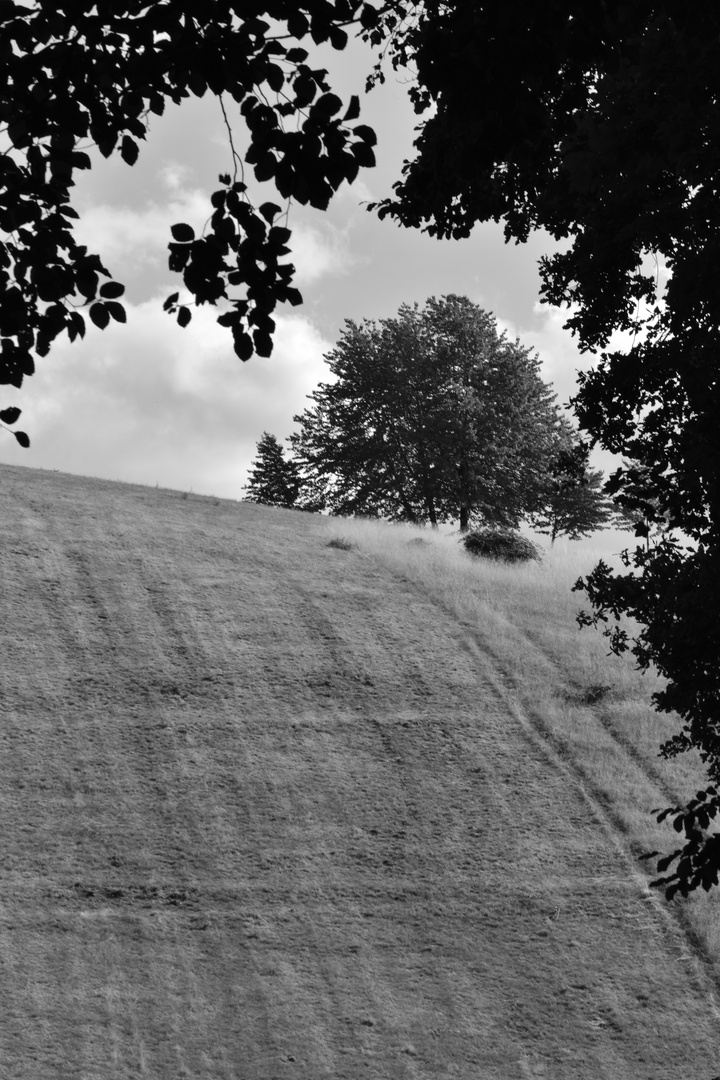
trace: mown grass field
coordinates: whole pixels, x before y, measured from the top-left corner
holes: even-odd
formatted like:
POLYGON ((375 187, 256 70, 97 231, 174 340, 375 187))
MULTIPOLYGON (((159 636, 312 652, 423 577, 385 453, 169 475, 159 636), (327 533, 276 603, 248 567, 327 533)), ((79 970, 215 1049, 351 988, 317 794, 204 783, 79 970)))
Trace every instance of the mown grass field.
POLYGON ((641 852, 671 847, 675 835, 649 812, 695 789, 704 777, 694 761, 661 762, 656 749, 673 725, 648 707, 652 681, 608 653, 602 637, 574 626, 579 599, 568 587, 594 560, 587 547, 560 546, 539 566, 512 568, 472 561, 459 550, 457 538, 4 466, 0 470, 1 667, 0 672, 0 1076, 19 1080, 148 1078, 220 1080, 407 1078, 710 1080, 720 1072, 720 939, 715 895, 669 904, 648 887, 641 852))

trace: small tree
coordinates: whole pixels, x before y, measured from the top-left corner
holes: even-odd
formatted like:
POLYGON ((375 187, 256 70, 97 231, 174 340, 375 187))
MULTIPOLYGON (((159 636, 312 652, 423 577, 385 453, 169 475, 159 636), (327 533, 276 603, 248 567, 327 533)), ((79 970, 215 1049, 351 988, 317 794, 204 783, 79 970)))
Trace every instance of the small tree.
POLYGON ((246 500, 267 505, 290 507, 295 506, 300 492, 300 478, 297 465, 293 459, 285 457, 283 449, 274 435, 264 432, 257 444, 257 458, 252 464, 248 483, 244 489, 247 493, 246 500))
POLYGON ((560 534, 575 540, 613 524, 615 519, 614 509, 611 502, 604 492, 604 479, 602 471, 589 468, 589 446, 578 440, 569 423, 563 421, 559 438, 559 449, 549 471, 547 496, 545 504, 538 514, 532 515, 531 522, 536 531, 549 536, 552 545, 560 534))

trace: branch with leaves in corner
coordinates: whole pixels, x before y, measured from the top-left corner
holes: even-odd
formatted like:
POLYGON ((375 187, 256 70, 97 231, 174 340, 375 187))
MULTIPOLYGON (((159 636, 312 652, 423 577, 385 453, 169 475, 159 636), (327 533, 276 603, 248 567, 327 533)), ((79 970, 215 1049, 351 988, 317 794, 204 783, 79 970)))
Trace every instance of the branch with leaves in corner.
MULTIPOLYGON (((63 331, 72 341, 86 334, 86 317, 100 329, 126 320, 122 283, 114 282, 100 255, 77 243, 73 229, 78 216, 70 197, 75 172, 93 166, 87 150, 93 144, 105 158, 117 153, 129 167, 135 164, 150 130, 150 114, 162 115, 167 100, 179 104, 191 95, 215 94, 227 121, 226 97, 235 101, 250 138, 244 161, 259 182, 272 182, 286 208, 269 201, 254 207, 232 140, 233 173, 220 176, 220 188, 211 195, 212 213, 202 233, 186 222, 173 226, 168 263, 198 304, 221 306, 219 322, 231 332, 235 353, 242 359, 271 353, 275 306, 302 302, 288 256, 291 232, 285 219, 291 201, 325 210, 338 187, 374 163, 375 132, 359 122, 359 96, 344 103, 331 89, 325 70, 311 66, 308 50, 297 45, 304 37, 343 50, 350 27, 373 43, 395 27, 399 4, 352 0, 205 1, 188 5, 137 0, 94 4, 86 0, 35 0, 29 4, 5 0, 0 5, 0 34, 3 44, 3 77, 0 88, 0 123, 10 145, 1 155, 0 231, 5 234, 0 245, 0 383, 19 387, 63 331)), ((179 290, 163 305, 184 328, 191 321, 191 306, 179 303, 179 290)))

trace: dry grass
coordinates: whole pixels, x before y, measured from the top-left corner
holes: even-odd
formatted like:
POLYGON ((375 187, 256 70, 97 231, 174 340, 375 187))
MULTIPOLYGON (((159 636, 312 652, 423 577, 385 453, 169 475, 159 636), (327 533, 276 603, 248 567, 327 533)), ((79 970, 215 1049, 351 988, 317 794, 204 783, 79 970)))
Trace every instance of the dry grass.
POLYGON ((649 894, 634 852, 653 842, 648 808, 665 800, 661 786, 686 780, 657 773, 646 683, 627 665, 606 659, 604 644, 590 633, 577 636, 566 585, 578 571, 566 556, 524 569, 474 563, 448 538, 152 489, 10 468, 0 470, 0 818, 4 829, 0 891, 0 1074, 3 1080, 503 1080, 540 1076, 560 1080, 709 1080, 717 1050, 717 980, 682 927, 683 907, 649 894))
MULTIPOLYGON (((629 837, 634 853, 675 850, 677 837, 668 823, 658 824, 652 811, 688 798, 708 780, 699 757, 694 751, 668 761, 659 754, 659 746, 680 729, 677 716, 656 712, 651 695, 662 683, 656 671, 640 672, 630 654, 612 655, 600 629, 578 627, 576 613, 588 604, 583 593, 571 591, 574 583, 601 560, 619 568, 619 552, 633 543, 631 533, 605 533, 581 542, 558 541, 551 547, 543 537, 533 537, 544 550, 542 561, 514 565, 467 556, 456 532, 420 530, 415 527, 350 518, 342 523, 343 536, 364 554, 415 585, 479 636, 509 672, 523 673, 516 690, 519 707, 530 709, 607 805, 629 837)), ((710 962, 720 970, 720 890, 707 895, 697 894, 682 902, 710 962)), ((637 862, 653 879, 654 862, 637 862)))

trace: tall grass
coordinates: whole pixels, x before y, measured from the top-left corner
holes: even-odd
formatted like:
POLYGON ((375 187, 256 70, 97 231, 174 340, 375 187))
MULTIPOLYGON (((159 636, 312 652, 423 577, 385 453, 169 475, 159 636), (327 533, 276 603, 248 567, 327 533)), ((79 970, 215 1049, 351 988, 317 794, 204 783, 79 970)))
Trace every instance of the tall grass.
MULTIPOLYGON (((492 657, 505 677, 509 704, 534 717, 625 836, 638 872, 654 875, 654 862, 639 861, 641 852, 675 850, 678 838, 667 823, 658 825, 652 811, 689 798, 708 779, 698 755, 692 752, 668 761, 659 754, 660 745, 680 729, 679 717, 656 712, 651 695, 662 683, 655 671, 641 672, 629 654, 618 657, 609 652, 608 641, 597 628, 579 628, 576 615, 587 602, 583 593, 572 592, 572 585, 601 559, 618 567, 620 551, 634 542, 629 533, 604 533, 583 542, 558 541, 552 546, 535 537, 545 550, 540 563, 508 564, 468 556, 455 533, 359 519, 323 519, 323 530, 354 545, 361 556, 379 563, 439 604, 492 657)), ((689 918, 706 954, 720 975, 720 888, 710 893, 672 901, 689 918)))

